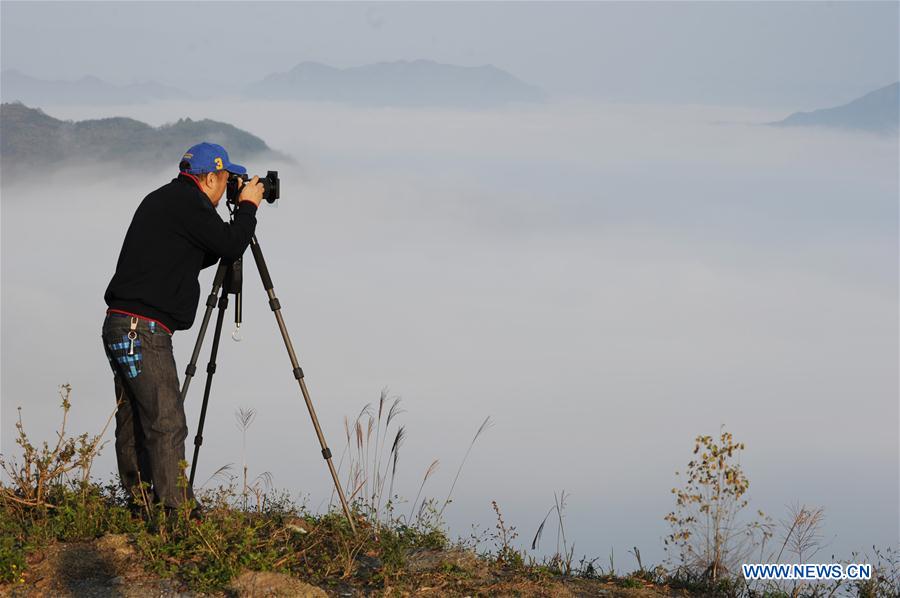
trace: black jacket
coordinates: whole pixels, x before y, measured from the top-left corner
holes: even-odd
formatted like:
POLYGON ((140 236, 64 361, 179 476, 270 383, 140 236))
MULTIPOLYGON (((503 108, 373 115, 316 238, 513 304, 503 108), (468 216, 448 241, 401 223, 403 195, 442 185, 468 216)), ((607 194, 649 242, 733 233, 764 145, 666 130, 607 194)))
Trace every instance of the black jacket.
POLYGON ((180 175, 169 183, 147 195, 137 209, 125 237, 115 272, 104 297, 109 308, 136 314, 159 321, 172 331, 189 329, 194 321, 200 297, 199 272, 216 263, 220 257, 234 259, 241 256, 247 247, 255 229, 257 207, 251 202, 241 202, 235 211, 233 224, 223 221, 206 195, 190 177, 180 175))

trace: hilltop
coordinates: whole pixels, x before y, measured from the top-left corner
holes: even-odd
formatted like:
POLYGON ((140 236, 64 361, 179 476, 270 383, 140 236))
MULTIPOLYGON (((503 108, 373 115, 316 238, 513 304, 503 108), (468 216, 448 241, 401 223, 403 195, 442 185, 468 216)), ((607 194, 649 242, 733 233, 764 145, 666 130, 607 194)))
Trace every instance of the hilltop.
POLYGON ((63 166, 99 165, 115 168, 155 168, 175 165, 181 152, 200 140, 215 142, 227 147, 230 153, 244 160, 261 155, 271 155, 277 158, 286 158, 270 149, 262 139, 227 123, 206 119, 197 121, 186 118, 156 128, 131 118, 117 117, 78 121, 63 121, 48 115, 41 110, 18 103, 4 103, 0 108, 0 160, 4 178, 20 176, 30 172, 51 171, 63 166))
MULTIPOLYGON (((279 567, 279 571, 255 570, 253 565, 246 565, 230 579, 211 585, 194 573, 193 579, 161 571, 191 567, 187 555, 170 555, 155 562, 140 544, 146 540, 140 535, 119 533, 88 540, 52 543, 28 555, 28 568, 17 583, 0 584, 0 596, 47 597, 135 597, 152 596, 190 598, 203 596, 319 598, 357 596, 542 596, 564 598, 603 596, 609 598, 655 598, 690 595, 686 590, 677 590, 636 577, 591 578, 559 575, 544 567, 512 566, 489 556, 479 556, 469 550, 405 547, 388 563, 384 562, 382 551, 378 548, 356 555, 341 555, 338 547, 334 546, 332 570, 328 573, 326 563, 317 563, 323 570, 309 576, 288 571, 288 567, 279 567)), ((310 535, 302 545, 309 546, 317 542, 331 543, 339 538, 324 536, 315 523, 298 520, 285 526, 274 521, 269 533, 298 536, 292 528, 309 527, 310 535)))
POLYGON ((271 74, 246 88, 245 96, 264 99, 329 101, 378 106, 428 106, 472 108, 499 106, 519 102, 541 102, 547 96, 542 90, 524 82, 507 72, 492 65, 469 67, 438 63, 430 60, 384 62, 342 69, 315 62, 301 62, 289 71, 271 74))
POLYGON ((847 129, 853 129, 886 134, 897 133, 900 122, 900 82, 896 82, 871 92, 844 105, 807 112, 796 112, 781 121, 769 123, 776 126, 818 126, 847 129))
MULTIPOLYGON (((643 568, 623 578, 594 566, 594 561, 573 561, 574 548, 539 560, 515 546, 516 528, 505 523, 496 501, 491 503, 498 518, 495 533, 473 529, 469 537, 452 541, 442 518, 443 506, 423 496, 417 515, 400 515, 392 497, 382 504, 381 488, 361 483, 346 513, 330 509, 316 514, 286 493, 275 490, 266 474, 239 482, 235 476, 213 488, 197 487, 196 494, 202 510, 198 516, 192 501, 185 501, 179 509, 167 511, 155 502, 146 487, 130 498, 115 481, 95 482, 89 474, 113 415, 98 434, 72 434, 66 431, 72 386, 60 387, 62 420, 53 442, 31 442, 20 415, 16 428, 20 455, 0 454, 0 470, 7 475, 0 482, 0 595, 46 597, 79 596, 281 596, 319 598, 330 596, 405 596, 426 594, 440 596, 506 595, 529 596, 613 596, 654 597, 667 595, 670 581, 663 568, 643 568)), ((181 484, 187 485, 186 471, 182 471, 181 484)), ((398 398, 389 411, 396 415, 398 398)))
MULTIPOLYGON (((517 527, 506 522, 496 500, 490 500, 497 521, 491 530, 473 526, 469 535, 452 541, 443 517, 454 487, 443 501, 420 494, 433 467, 429 468, 407 515, 403 499, 393 492, 393 469, 405 428, 396 426, 395 441, 380 444, 381 432, 387 434, 398 411, 399 397, 387 409, 365 412, 355 422, 358 452, 354 458, 348 430, 348 487, 355 488, 344 513, 331 506, 319 514, 294 501, 288 493, 274 489, 268 472, 250 479, 245 465, 242 482, 234 475, 224 482, 225 465, 208 479, 219 479, 218 487, 196 486, 199 512, 191 499, 169 512, 155 502, 147 484, 129 497, 114 480, 95 481, 90 472, 114 413, 97 435, 67 432, 71 385, 60 386, 62 420, 51 443, 29 440, 20 410, 15 432, 20 455, 0 454, 0 547, 0 595, 41 597, 246 596, 470 596, 634 597, 691 596, 753 597, 800 595, 819 596, 819 586, 810 585, 811 593, 789 592, 777 582, 755 582, 744 579, 738 564, 758 549, 761 562, 781 563, 781 552, 763 556, 764 544, 714 544, 720 552, 702 553, 709 541, 686 532, 698 511, 743 508, 749 483, 739 465, 742 446, 724 429, 718 437, 697 435, 694 454, 704 450, 688 467, 689 483, 671 492, 677 496, 676 508, 664 518, 674 526, 665 543, 681 555, 670 565, 644 566, 638 547, 631 550, 638 568, 627 575, 617 574, 611 552, 608 568, 585 556, 576 560, 563 526, 566 494, 554 495, 556 515, 549 510, 528 548, 519 546, 517 527), (548 556, 536 555, 542 535, 550 536, 554 518, 558 521, 555 552, 548 556), (390 449, 386 467, 367 456, 390 449), (709 481, 697 477, 715 471, 709 481), (385 496, 383 481, 392 480, 385 496), (715 493, 704 499, 708 487, 715 493)), ((847 589, 861 596, 900 596, 900 558, 890 547, 882 552, 873 546, 874 554, 854 555, 852 562, 871 562, 874 572, 871 579, 848 582, 847 589)), ((782 524, 789 555, 819 548, 823 509, 798 506, 782 524), (804 549, 791 549, 793 538, 805 539, 804 549)), ((713 528, 712 539, 747 535, 746 529, 775 530, 765 518, 753 524, 713 528)), ((182 462, 181 485, 187 487, 186 462, 182 462)), ((470 449, 487 424, 487 418, 470 444, 470 449)))

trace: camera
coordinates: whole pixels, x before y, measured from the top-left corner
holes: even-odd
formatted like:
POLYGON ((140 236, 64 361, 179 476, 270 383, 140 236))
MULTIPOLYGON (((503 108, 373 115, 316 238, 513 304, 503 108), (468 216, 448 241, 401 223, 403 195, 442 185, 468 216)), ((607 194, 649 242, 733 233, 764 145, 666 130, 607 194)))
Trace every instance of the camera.
MULTIPOLYGON (((268 171, 265 177, 260 176, 259 181, 264 187, 263 197, 268 203, 272 203, 280 197, 280 181, 277 171, 268 171)), ((248 175, 229 174, 227 182, 226 195, 228 202, 233 203, 237 202, 242 187, 239 183, 239 179, 245 184, 252 178, 248 175)))

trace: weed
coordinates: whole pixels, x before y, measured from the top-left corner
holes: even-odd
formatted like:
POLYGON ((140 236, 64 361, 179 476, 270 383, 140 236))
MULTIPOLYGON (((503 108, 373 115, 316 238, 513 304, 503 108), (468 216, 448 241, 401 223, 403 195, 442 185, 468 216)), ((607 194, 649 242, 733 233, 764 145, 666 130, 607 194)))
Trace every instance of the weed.
POLYGON ((574 553, 574 545, 570 548, 568 547, 565 532, 563 521, 565 506, 565 501, 567 497, 563 489, 558 497, 554 492, 554 506, 550 509, 538 528, 531 545, 531 550, 536 550, 548 519, 552 513, 556 513, 558 522, 557 531, 557 542, 556 551, 554 555, 550 557, 550 567, 557 571, 563 575, 570 575, 572 572, 572 564, 574 553))
POLYGON ((497 518, 493 538, 496 549, 496 559, 499 564, 514 569, 521 569, 524 565, 524 558, 520 552, 512 546, 513 541, 518 537, 515 526, 507 526, 504 520, 499 507, 496 501, 492 501, 491 504, 497 518))

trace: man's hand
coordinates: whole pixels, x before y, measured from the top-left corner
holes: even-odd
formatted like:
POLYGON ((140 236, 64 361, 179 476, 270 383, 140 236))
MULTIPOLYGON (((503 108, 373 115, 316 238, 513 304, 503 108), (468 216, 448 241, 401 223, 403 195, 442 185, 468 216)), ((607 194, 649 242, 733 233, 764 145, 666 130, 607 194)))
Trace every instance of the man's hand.
POLYGON ((263 198, 264 191, 264 187, 259 181, 259 176, 254 176, 250 181, 243 185, 238 199, 238 203, 245 201, 251 202, 258 208, 263 198))

